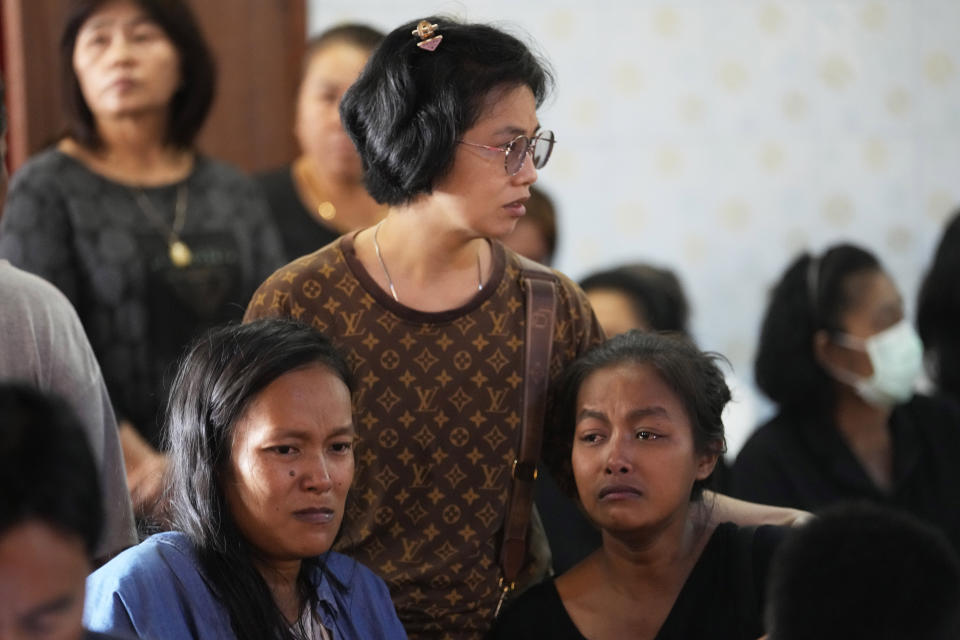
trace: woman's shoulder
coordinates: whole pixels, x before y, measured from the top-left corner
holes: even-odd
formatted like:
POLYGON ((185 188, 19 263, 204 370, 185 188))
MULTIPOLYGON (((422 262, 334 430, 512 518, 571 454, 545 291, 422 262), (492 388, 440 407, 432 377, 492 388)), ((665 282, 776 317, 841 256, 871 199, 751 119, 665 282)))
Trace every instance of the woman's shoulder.
POLYGON ((21 166, 16 170, 11 178, 10 189, 13 190, 27 186, 59 189, 65 178, 69 181, 69 177, 90 173, 75 159, 54 147, 50 147, 32 156, 21 166))
POLYGON ((742 458, 747 459, 758 455, 767 456, 780 452, 792 452, 795 448, 800 429, 804 428, 804 420, 785 413, 779 413, 758 427, 746 440, 737 457, 738 464, 742 458))
POLYGON ((320 295, 329 286, 340 281, 344 274, 350 273, 341 243, 347 236, 342 236, 326 246, 306 255, 298 257, 275 271, 262 282, 249 302, 244 318, 245 323, 259 318, 290 314, 290 306, 295 302, 308 307, 311 313, 317 314, 330 307, 322 304, 327 299, 320 295))
POLYGON ((21 173, 36 175, 49 175, 61 170, 66 166, 76 165, 79 161, 58 149, 56 146, 51 146, 34 154, 17 170, 17 174, 21 173))
MULTIPOLYGON (((790 533, 791 527, 770 525, 750 526, 740 526, 731 522, 719 524, 697 564, 701 571, 700 576, 711 576, 715 574, 728 577, 731 583, 728 595, 735 599, 747 597, 751 602, 755 598, 762 605, 758 608, 761 612, 768 574, 775 554, 782 542, 790 533)), ((713 588, 708 586, 707 592, 713 588)))
POLYGON ((504 612, 504 618, 508 612, 526 610, 556 610, 556 607, 563 607, 562 602, 554 578, 548 578, 537 584, 532 586, 519 595, 514 601, 508 605, 504 612))
POLYGON ((894 410, 894 414, 903 413, 911 416, 922 426, 932 425, 937 428, 945 423, 956 428, 960 419, 960 404, 948 397, 936 395, 915 394, 909 401, 899 406, 894 410))
POLYGON ((372 579, 379 580, 373 571, 352 557, 333 551, 331 551, 324 556, 324 567, 331 572, 334 576, 342 581, 348 581, 358 576, 362 579, 372 579))
POLYGON ((786 534, 787 528, 774 526, 742 527, 727 521, 717 526, 687 579, 657 638, 757 638, 763 634, 762 618, 767 578, 773 554, 786 534))
POLYGON ((553 640, 571 640, 583 637, 576 628, 567 613, 556 587, 554 579, 550 578, 528 589, 507 606, 495 622, 488 637, 491 640, 546 638, 553 640))
POLYGON ((560 271, 534 262, 519 255, 499 242, 494 242, 495 251, 502 253, 506 265, 505 274, 515 274, 516 285, 522 288, 522 283, 525 273, 538 272, 552 277, 556 285, 557 303, 556 307, 558 320, 555 324, 555 342, 566 343, 573 348, 565 355, 570 358, 603 341, 602 331, 585 294, 576 282, 560 271))
POLYGON ((737 455, 734 463, 730 469, 730 495, 746 500, 768 504, 789 505, 790 501, 786 496, 792 493, 790 489, 798 479, 791 476, 801 473, 797 469, 808 470, 815 461, 810 460, 800 430, 804 428, 802 422, 781 413, 759 427, 749 436, 737 455))
POLYGON ((563 292, 569 295, 573 293, 582 293, 579 286, 571 279, 559 270, 533 261, 518 254, 498 241, 494 241, 495 252, 501 252, 508 268, 516 271, 518 280, 523 278, 524 272, 541 273, 545 275, 552 276, 563 292))
POLYGON ((791 532, 791 527, 774 525, 742 526, 732 522, 724 522, 717 526, 707 548, 714 546, 716 550, 720 550, 733 556, 742 556, 746 554, 753 558, 757 564, 766 567, 775 551, 783 540, 791 532))
POLYGON ((960 453, 960 405, 951 398, 916 394, 906 403, 897 406, 891 414, 890 423, 893 431, 895 443, 908 439, 925 443, 926 452, 935 452, 938 457, 945 460, 960 453))
POLYGON ((91 574, 88 579, 88 591, 99 592, 106 590, 145 589, 166 583, 169 579, 178 576, 182 577, 192 573, 200 575, 193 546, 185 534, 177 532, 164 532, 152 536, 139 544, 129 548, 122 552, 91 574))
POLYGON ((91 630, 106 632, 122 632, 132 627, 153 637, 177 637, 199 622, 212 629, 229 628, 229 620, 201 574, 192 543, 183 533, 166 532, 157 534, 121 553, 88 577, 84 611, 84 625, 91 630))
POLYGON ((5 303, 5 308, 19 316, 24 311, 28 314, 36 314, 40 323, 49 319, 41 316, 54 309, 54 316, 60 316, 73 310, 72 306, 59 289, 48 281, 36 275, 15 266, 5 259, 0 259, 0 285, 5 303))
POLYGON ((323 557, 322 564, 318 569, 317 592, 320 600, 330 604, 336 612, 335 617, 343 619, 335 624, 346 638, 405 638, 406 634, 398 618, 388 589, 384 581, 368 568, 353 558, 331 551, 323 557))
POLYGON ((362 598, 370 598, 379 599, 386 597, 389 601, 389 594, 385 582, 370 569, 358 561, 346 555, 331 551, 324 557, 323 566, 344 589, 351 595, 351 599, 362 598))

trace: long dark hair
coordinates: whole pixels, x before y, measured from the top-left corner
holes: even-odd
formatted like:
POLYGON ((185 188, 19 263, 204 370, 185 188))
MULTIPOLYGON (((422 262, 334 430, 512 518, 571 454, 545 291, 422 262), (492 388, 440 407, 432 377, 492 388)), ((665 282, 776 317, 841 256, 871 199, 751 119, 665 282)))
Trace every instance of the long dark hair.
POLYGON ((773 290, 763 321, 755 363, 755 379, 760 389, 783 410, 802 415, 828 415, 836 404, 836 384, 814 357, 813 336, 822 329, 832 336, 843 331, 841 318, 855 304, 856 296, 850 285, 851 277, 865 272, 882 270, 877 258, 867 250, 850 244, 837 244, 816 258, 805 252, 790 264, 773 290))
MULTIPOLYGON (((229 612, 232 628, 238 640, 291 640, 290 626, 277 606, 268 586, 253 563, 254 551, 238 529, 226 503, 218 478, 228 463, 234 426, 254 397, 269 384, 284 374, 311 364, 322 364, 351 387, 351 379, 347 363, 325 336, 301 323, 279 319, 267 319, 244 325, 230 325, 212 329, 196 341, 185 356, 171 390, 165 436, 170 458, 167 490, 172 528, 186 533, 195 547, 202 570, 216 595, 229 612)), ((297 586, 302 599, 311 607, 316 604, 316 587, 311 577, 317 569, 323 570, 321 557, 303 560, 297 586)))

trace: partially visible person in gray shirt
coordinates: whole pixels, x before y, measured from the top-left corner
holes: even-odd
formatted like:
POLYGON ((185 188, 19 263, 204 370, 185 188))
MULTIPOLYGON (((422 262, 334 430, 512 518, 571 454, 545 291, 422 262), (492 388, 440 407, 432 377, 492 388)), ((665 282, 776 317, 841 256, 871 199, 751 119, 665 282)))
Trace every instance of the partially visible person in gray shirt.
MULTIPOLYGON (((82 422, 98 467, 105 515, 103 533, 95 553, 95 559, 104 560, 137 542, 133 516, 115 418, 100 368, 75 310, 63 294, 55 287, 42 279, 19 270, 4 260, 0 260, 0 380, 24 382, 44 392, 57 395, 69 404, 82 422)), ((4 194, 6 185, 5 146, 0 142, 0 198, 4 194)), ((0 141, 4 139, 6 120, 3 104, 3 85, 0 81, 0 141)), ((0 415, 0 429, 4 421, 0 415)))
MULTIPOLYGON (((4 260, 0 260, 0 379, 7 381, 22 381, 44 392, 56 395, 66 401, 82 421, 98 466, 105 516, 103 533, 94 558, 105 559, 137 542, 133 516, 115 418, 101 372, 75 310, 58 289, 40 278, 17 269, 4 260)), ((4 420, 0 417, 0 429, 4 420)))

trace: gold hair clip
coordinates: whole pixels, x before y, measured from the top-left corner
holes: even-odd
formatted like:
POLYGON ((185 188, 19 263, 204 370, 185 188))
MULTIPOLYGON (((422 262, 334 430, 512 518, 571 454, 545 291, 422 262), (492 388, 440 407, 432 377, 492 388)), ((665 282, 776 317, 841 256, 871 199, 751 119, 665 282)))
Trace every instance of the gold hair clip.
POLYGON ((438 24, 432 24, 426 20, 421 20, 416 27, 411 33, 422 40, 416 44, 420 48, 432 52, 436 50, 443 38, 441 34, 433 35, 437 32, 438 24))

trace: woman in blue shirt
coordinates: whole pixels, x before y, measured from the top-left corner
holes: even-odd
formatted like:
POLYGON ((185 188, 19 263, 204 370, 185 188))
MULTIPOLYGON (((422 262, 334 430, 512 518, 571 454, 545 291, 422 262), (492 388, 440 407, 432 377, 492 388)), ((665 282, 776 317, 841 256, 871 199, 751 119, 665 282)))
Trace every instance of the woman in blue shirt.
POLYGON ((167 491, 172 532, 158 534, 119 555, 88 578, 84 619, 88 628, 146 638, 333 640, 406 638, 383 582, 365 567, 330 550, 339 529, 353 476, 355 432, 350 403, 350 379, 347 365, 324 336, 304 325, 283 320, 271 320, 214 329, 191 347, 172 388, 167 419, 167 448, 171 457, 167 491))

